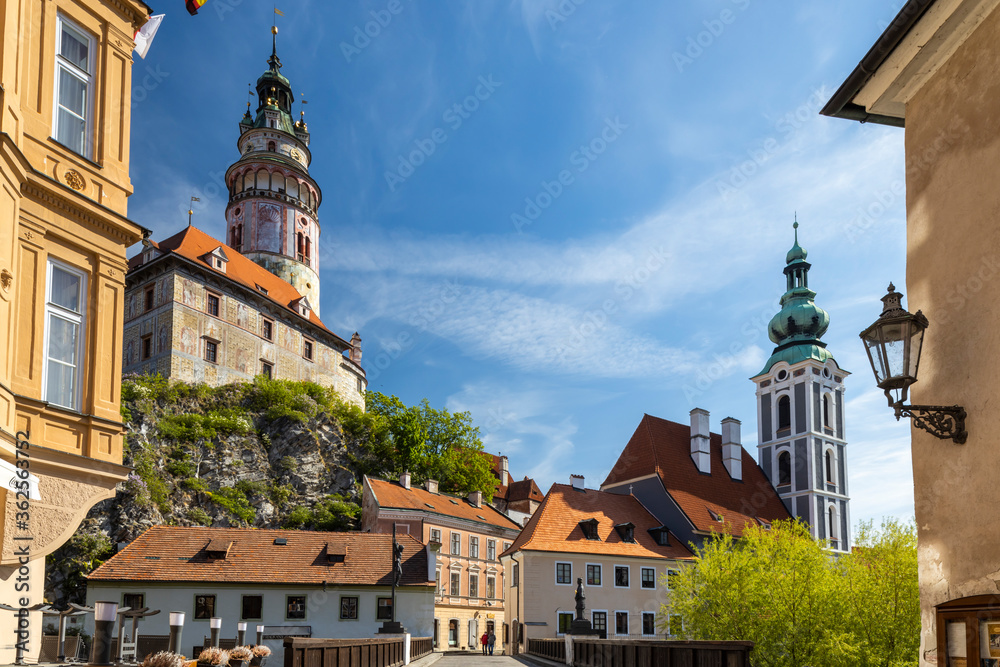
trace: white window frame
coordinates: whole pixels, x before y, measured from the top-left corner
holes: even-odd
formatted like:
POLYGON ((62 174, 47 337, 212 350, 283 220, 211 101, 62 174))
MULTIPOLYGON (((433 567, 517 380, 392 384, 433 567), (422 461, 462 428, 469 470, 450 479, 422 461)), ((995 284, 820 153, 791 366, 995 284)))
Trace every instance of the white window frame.
POLYGON ((604 609, 592 609, 591 612, 591 620, 592 628, 596 630, 598 628, 594 624, 594 614, 599 613, 603 613, 604 615, 605 626, 604 629, 605 633, 607 633, 608 618, 608 610, 604 609))
POLYGON ((837 454, 835 449, 832 445, 825 443, 823 449, 823 458, 820 464, 822 468, 822 476, 824 484, 832 486, 839 491, 838 484, 838 465, 837 454), (829 476, 831 479, 827 479, 826 458, 829 453, 830 459, 830 464, 829 476))
POLYGON ((631 629, 630 611, 626 610, 614 610, 614 623, 615 627, 614 634, 616 636, 628 636, 631 629), (627 627, 625 633, 619 633, 617 619, 618 621, 618 614, 625 614, 627 627))
POLYGON ((477 599, 481 598, 479 584, 479 573, 470 571, 468 585, 468 597, 471 599, 477 599), (473 581, 475 581, 475 595, 473 595, 473 581))
POLYGON ((648 567, 642 566, 640 569, 640 589, 651 590, 655 590, 656 586, 656 571, 655 567, 648 567), (652 577, 653 585, 651 586, 645 586, 645 579, 643 575, 645 571, 653 571, 653 579, 652 577))
POLYGON ((584 582, 586 586, 595 587, 603 587, 603 583, 604 579, 603 574, 603 565, 598 563, 586 563, 584 573, 584 582), (588 568, 591 566, 595 566, 599 568, 600 574, 601 584, 593 584, 589 583, 589 573, 588 568))
POLYGON ((487 539, 487 560, 492 561, 496 561, 496 540, 492 539, 487 539))
POLYGON ((631 588, 632 577, 631 576, 631 570, 629 565, 615 564, 613 566, 613 574, 614 576, 613 587, 619 589, 627 589, 631 588), (617 576, 618 568, 624 568, 627 573, 628 582, 630 582, 625 586, 621 586, 617 584, 617 576))
POLYGON ((496 591, 497 593, 496 584, 497 578, 495 574, 487 573, 486 578, 486 587, 485 591, 484 591, 486 595, 485 599, 489 600, 496 599, 496 591), (490 593, 490 581, 494 582, 492 588, 493 589, 492 596, 490 593))
POLYGON ((674 587, 670 586, 671 576, 676 577, 680 575, 681 571, 676 568, 667 568, 666 573, 666 582, 668 590, 672 589, 674 587))
POLYGON ((452 531, 450 534, 450 549, 449 554, 455 556, 461 556, 461 533, 456 532, 452 531))
POLYGON ((436 542, 441 543, 441 529, 432 528, 430 531, 430 542, 434 542, 436 536, 436 542))
MULTIPOLYGON (((77 23, 61 13, 57 13, 56 28, 54 91, 52 125, 52 138, 67 149, 75 153, 74 149, 59 140, 60 83, 60 72, 64 70, 84 83, 86 87, 86 98, 84 102, 84 126, 83 151, 77 154, 91 160, 93 154, 94 110, 95 65, 97 61, 96 40, 94 36, 77 23), (87 40, 88 56, 88 71, 81 70, 75 63, 71 63, 61 55, 62 38, 64 24, 87 40)), ((69 113, 76 114, 68 109, 69 113)))
POLYGON ((561 586, 573 586, 573 573, 572 575, 573 566, 572 562, 566 561, 556 561, 554 568, 554 581, 556 585, 561 586), (569 581, 564 583, 559 582, 559 565, 570 565, 570 574, 569 581))
POLYGON ((85 347, 87 306, 89 294, 87 288, 87 273, 62 261, 50 257, 47 263, 46 278, 45 326, 42 378, 42 395, 45 401, 54 405, 80 412, 82 400, 83 370, 83 360, 85 347), (73 393, 73 405, 61 405, 49 400, 48 387, 50 319, 52 315, 75 324, 79 327, 77 338, 75 386, 73 393), (75 313, 53 303, 51 291, 53 283, 52 274, 55 266, 80 278, 80 313, 75 313))
POLYGON ((469 558, 479 559, 479 540, 478 536, 470 535, 469 538, 469 558))
POLYGON ((640 630, 643 636, 647 637, 651 637, 656 636, 656 616, 655 612, 645 611, 640 612, 641 623, 640 630), (653 617, 653 633, 645 633, 645 617, 648 615, 653 617))

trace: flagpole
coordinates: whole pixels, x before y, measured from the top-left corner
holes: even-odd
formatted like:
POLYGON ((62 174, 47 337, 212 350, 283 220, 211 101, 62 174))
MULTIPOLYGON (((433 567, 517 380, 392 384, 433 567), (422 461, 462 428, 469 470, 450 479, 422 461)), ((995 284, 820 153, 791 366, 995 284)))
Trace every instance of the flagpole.
POLYGON ((201 201, 199 197, 192 196, 190 199, 190 207, 188 212, 189 216, 189 226, 192 226, 193 210, 193 203, 201 201))

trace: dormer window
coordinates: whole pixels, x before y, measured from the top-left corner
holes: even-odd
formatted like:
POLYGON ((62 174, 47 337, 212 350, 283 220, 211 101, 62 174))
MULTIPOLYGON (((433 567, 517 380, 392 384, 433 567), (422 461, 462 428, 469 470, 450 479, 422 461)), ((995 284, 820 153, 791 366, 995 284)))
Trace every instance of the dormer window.
POLYGON ((710 508, 707 508, 709 514, 714 521, 719 522, 723 522, 723 516, 710 508))
POLYGON ((222 272, 226 272, 226 265, 228 261, 228 257, 223 250, 222 246, 220 246, 201 258, 213 268, 222 272))
POLYGON ((658 527, 649 529, 648 531, 658 546, 669 546, 669 529, 665 526, 658 527))
POLYGON ((616 525, 615 528, 623 542, 630 543, 635 543, 634 532, 635 525, 632 522, 625 523, 616 525))
POLYGON ((228 554, 228 552, 234 541, 219 539, 213 539, 206 545, 205 550, 207 557, 212 560, 224 560, 228 554))
POLYGON ((597 519, 592 518, 590 519, 580 521, 579 524, 586 539, 596 541, 600 539, 598 533, 598 523, 597 519))
POLYGON ((342 546, 328 544, 326 546, 327 561, 331 564, 338 564, 345 563, 346 559, 346 548, 342 546))

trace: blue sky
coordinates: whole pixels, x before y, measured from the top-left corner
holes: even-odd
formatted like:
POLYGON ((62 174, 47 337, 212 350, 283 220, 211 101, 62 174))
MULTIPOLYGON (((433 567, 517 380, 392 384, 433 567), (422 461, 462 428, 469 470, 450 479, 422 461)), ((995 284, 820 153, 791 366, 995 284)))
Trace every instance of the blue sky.
MULTIPOLYGON (((377 0, 370 2, 283 1, 278 53, 304 110, 312 137, 312 174, 323 188, 321 254, 322 317, 329 327, 345 336, 360 330, 371 389, 472 413, 490 451, 509 454, 514 477, 535 476, 543 490, 577 472, 599 486, 644 413, 686 423, 692 407, 709 409, 714 432, 725 415, 743 420, 743 444, 756 456, 755 388, 749 380, 773 349, 765 328, 784 288, 783 264, 795 211, 812 268, 809 281, 833 321, 825 339, 841 366, 849 371, 847 418, 852 520, 913 515, 908 424, 895 422, 872 378, 857 333, 877 317, 886 284, 905 282, 903 131, 820 117, 818 111, 896 14, 902 2, 766 3, 759 0, 714 0, 658 3, 603 0, 377 0)), ((185 226, 189 196, 200 196, 194 223, 224 239, 222 173, 237 158, 236 141, 250 83, 266 69, 273 5, 255 0, 212 0, 193 18, 174 0, 155 6, 167 14, 149 54, 133 71, 131 217, 162 239, 185 226)))

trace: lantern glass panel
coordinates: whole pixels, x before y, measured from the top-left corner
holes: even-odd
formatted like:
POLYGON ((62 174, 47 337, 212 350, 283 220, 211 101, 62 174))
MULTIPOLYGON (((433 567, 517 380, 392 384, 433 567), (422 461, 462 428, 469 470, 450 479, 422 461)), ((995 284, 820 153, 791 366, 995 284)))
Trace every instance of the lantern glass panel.
POLYGON ((876 379, 876 384, 881 384, 884 380, 886 376, 886 364, 885 357, 883 353, 878 328, 874 328, 863 337, 863 341, 865 345, 876 379))
POLYGON ((917 324, 911 324, 908 374, 915 380, 917 377, 920 357, 925 329, 917 324))
POLYGON ((899 378, 905 375, 907 370, 906 357, 906 350, 909 342, 909 321, 889 322, 880 327, 885 357, 886 371, 886 380, 899 378))

